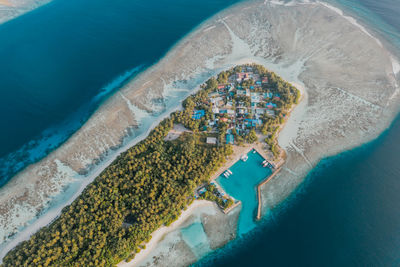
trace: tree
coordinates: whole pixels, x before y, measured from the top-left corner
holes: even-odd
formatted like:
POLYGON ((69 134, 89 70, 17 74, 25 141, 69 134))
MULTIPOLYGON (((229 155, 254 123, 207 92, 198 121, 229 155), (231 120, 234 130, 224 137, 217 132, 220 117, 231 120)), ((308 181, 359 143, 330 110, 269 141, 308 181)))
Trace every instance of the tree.
POLYGON ((217 80, 213 77, 211 77, 206 83, 207 87, 206 88, 211 91, 216 90, 218 86, 218 84, 217 80))
POLYGON ((257 135, 254 129, 251 129, 248 135, 247 136, 247 142, 252 143, 256 142, 258 139, 257 135))

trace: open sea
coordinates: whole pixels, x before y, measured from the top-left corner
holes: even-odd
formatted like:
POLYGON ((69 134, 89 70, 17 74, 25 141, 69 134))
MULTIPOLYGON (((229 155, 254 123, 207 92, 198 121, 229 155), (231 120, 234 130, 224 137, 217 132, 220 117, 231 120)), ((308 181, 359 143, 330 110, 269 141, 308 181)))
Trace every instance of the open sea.
POLYGON ((158 0, 139 1, 113 0, 55 0, 48 4, 0 26, 0 126, 0 187, 4 184, 15 174, 29 164, 39 160, 61 144, 85 123, 89 117, 101 103, 140 71, 157 62, 177 42, 203 21, 219 11, 239 0, 206 0, 200 1, 172 0, 168 1, 158 0))
MULTIPOLYGON (((239 0, 169 0, 128 1, 124 0, 55 0, 49 4, 0 26, 0 165, 0 186, 4 185, 19 171, 31 163, 40 160, 80 128, 101 103, 139 72, 156 62, 178 41, 208 17, 239 0)), ((400 266, 400 116, 388 130, 373 142, 324 160, 310 173, 303 184, 283 203, 238 239, 204 257, 197 265, 204 266, 400 266)), ((400 0, 328 0, 359 18, 400 50, 400 0)), ((203 236, 194 237, 189 234, 185 238, 194 246, 201 244, 203 236)), ((186 229, 190 234, 193 229, 186 229)))

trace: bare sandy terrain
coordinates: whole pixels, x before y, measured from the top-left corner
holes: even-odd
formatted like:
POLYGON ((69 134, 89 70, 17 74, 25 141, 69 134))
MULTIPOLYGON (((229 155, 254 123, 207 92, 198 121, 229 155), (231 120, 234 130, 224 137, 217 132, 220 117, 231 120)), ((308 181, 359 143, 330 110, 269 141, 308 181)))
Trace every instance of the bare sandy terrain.
MULTIPOLYGON (((354 20, 344 16, 337 10, 320 3, 292 3, 285 5, 278 2, 254 1, 243 3, 218 14, 204 23, 180 42, 158 63, 141 74, 133 81, 112 97, 92 116, 90 120, 63 145, 47 157, 18 174, 12 181, 0 190, 0 259, 11 248, 57 216, 63 204, 58 209, 39 216, 40 212, 51 206, 51 200, 62 195, 67 186, 73 182, 81 184, 81 188, 92 180, 116 155, 136 142, 160 118, 178 106, 181 99, 198 88, 199 84, 220 71, 236 64, 256 62, 264 65, 290 82, 298 84, 304 89, 306 97, 292 115, 279 140, 280 145, 287 150, 288 158, 282 172, 268 184, 263 197, 265 209, 272 207, 287 197, 302 181, 305 175, 321 158, 353 147, 373 139, 388 126, 399 110, 399 65, 384 45, 354 20)), ((67 203, 77 196, 78 191, 68 197, 61 203, 67 203)))

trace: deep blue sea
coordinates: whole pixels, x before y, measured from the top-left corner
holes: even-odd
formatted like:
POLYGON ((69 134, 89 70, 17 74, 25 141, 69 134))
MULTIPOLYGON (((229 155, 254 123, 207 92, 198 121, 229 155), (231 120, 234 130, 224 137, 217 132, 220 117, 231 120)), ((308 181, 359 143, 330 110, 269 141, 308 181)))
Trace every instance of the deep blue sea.
MULTIPOLYGON (((49 4, 0 26, 0 163, 0 186, 5 183, 18 171, 31 162, 37 161, 63 142, 82 125, 99 105, 129 79, 158 60, 180 39, 208 17, 238 0, 150 0, 146 1, 132 0, 55 0, 49 4)), ((309 174, 304 183, 253 230, 204 258, 198 265, 214 266, 303 266, 400 266, 400 116, 381 137, 369 144, 324 160, 309 174)), ((400 49, 400 0, 328 0, 337 2, 347 11, 357 16, 400 49)))
POLYGON ((176 0, 149 0, 145 1, 133 0, 54 0, 49 4, 6 23, 0 26, 0 126, 0 186, 7 182, 13 175, 29 163, 39 160, 62 143, 85 122, 101 102, 137 73, 158 60, 178 41, 207 18, 239 0, 206 0, 198 1, 176 0))

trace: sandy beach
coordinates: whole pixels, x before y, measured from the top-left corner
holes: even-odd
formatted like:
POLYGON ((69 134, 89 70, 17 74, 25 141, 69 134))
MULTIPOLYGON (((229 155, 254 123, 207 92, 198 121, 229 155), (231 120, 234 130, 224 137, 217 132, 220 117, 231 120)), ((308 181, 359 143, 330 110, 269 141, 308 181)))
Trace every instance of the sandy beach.
POLYGON ((193 213, 198 212, 202 214, 214 214, 216 207, 214 203, 209 201, 203 200, 195 200, 187 209, 182 212, 178 219, 169 226, 163 226, 154 232, 150 241, 146 244, 146 248, 142 250, 137 254, 136 254, 134 259, 129 262, 123 261, 116 266, 135 266, 147 257, 151 251, 153 251, 159 242, 163 239, 165 235, 175 230, 185 222, 193 213))

